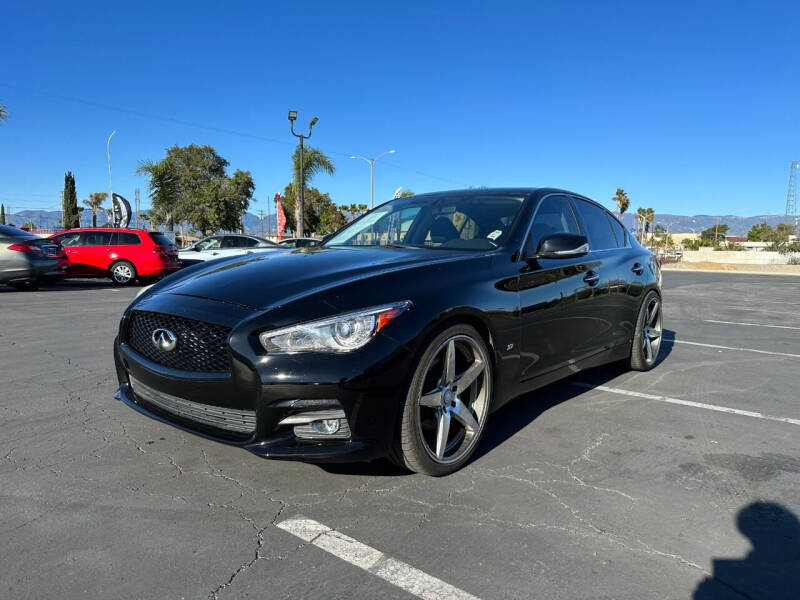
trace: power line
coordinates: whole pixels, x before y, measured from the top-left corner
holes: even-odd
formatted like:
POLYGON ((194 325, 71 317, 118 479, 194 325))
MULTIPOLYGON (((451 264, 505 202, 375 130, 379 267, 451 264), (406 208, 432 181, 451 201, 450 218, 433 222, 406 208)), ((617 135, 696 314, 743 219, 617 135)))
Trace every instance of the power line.
MULTIPOLYGON (((208 125, 147 112, 80 98, 73 97, 51 92, 0 82, 0 86, 24 92, 41 95, 103 109, 132 115, 147 119, 151 119, 236 136, 293 147, 295 143, 291 142, 231 129, 208 125)), ((388 162, 382 163, 398 169, 414 173, 426 177, 449 183, 466 186, 466 183, 388 162)), ((328 149, 329 153, 340 156, 349 157, 352 153, 328 149)))

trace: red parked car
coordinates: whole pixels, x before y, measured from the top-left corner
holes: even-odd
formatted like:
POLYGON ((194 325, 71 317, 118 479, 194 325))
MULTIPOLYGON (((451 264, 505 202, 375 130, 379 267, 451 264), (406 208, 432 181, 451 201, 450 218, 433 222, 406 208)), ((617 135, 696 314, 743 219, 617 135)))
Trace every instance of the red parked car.
POLYGON ((70 262, 69 277, 109 277, 116 285, 128 285, 141 278, 162 276, 179 269, 181 265, 176 248, 163 233, 132 229, 110 228, 76 228, 54 234, 51 238, 59 241, 64 248, 70 262))

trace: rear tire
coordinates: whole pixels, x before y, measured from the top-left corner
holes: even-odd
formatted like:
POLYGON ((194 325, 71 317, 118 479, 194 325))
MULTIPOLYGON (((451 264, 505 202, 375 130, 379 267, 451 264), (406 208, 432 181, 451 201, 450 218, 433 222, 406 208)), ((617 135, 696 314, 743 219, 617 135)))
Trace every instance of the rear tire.
POLYGON ((468 462, 480 442, 489 414, 492 397, 493 375, 491 355, 479 333, 471 326, 460 324, 446 329, 434 337, 420 357, 404 401, 401 418, 390 457, 395 463, 412 471, 434 476, 447 475, 459 469, 468 462))
POLYGON ((39 280, 36 279, 28 281, 10 283, 11 286, 18 290, 23 291, 31 291, 36 289, 39 285, 39 280))
POLYGON ((648 371, 654 367, 657 362, 663 333, 663 322, 661 298, 657 292, 651 290, 646 296, 640 308, 634 333, 630 361, 630 369, 638 371, 648 371))
POLYGON ((112 264, 109 270, 109 274, 112 281, 115 285, 122 286, 132 285, 136 281, 137 277, 136 269, 133 264, 125 260, 121 260, 112 264))

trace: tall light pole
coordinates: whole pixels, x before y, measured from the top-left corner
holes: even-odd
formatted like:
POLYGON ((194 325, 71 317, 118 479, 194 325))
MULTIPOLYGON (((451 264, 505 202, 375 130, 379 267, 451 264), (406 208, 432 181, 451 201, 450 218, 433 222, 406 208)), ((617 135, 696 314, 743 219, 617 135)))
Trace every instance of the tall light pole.
POLYGON ((374 165, 377 160, 383 156, 388 154, 392 154, 396 152, 393 148, 392 150, 386 151, 371 159, 362 156, 356 155, 350 156, 349 159, 360 159, 366 161, 370 166, 370 209, 374 208, 374 165))
POLYGON ((111 169, 110 154, 110 143, 112 138, 116 132, 115 129, 109 136, 107 140, 107 160, 109 179, 109 185, 110 193, 109 198, 112 204, 112 215, 113 213, 113 189, 111 169))
POLYGON ((294 132, 293 125, 297 117, 297 112, 290 110, 288 113, 288 118, 290 121, 292 134, 300 139, 300 143, 299 192, 299 216, 295 234, 298 237, 304 237, 304 179, 303 175, 304 163, 303 155, 304 147, 304 140, 310 138, 312 134, 312 128, 319 120, 316 116, 310 121, 309 126, 308 135, 305 136, 294 132))

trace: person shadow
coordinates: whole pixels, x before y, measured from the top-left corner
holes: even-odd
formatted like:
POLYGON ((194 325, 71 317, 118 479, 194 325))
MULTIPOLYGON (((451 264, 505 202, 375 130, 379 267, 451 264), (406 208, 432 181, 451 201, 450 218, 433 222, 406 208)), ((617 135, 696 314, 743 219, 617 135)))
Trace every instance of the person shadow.
POLYGON ((712 575, 699 583, 693 595, 693 600, 716 600, 722 598, 742 598, 780 600, 800 598, 800 522, 797 516, 780 504, 772 502, 755 502, 742 509, 735 518, 739 531, 751 541, 752 549, 743 559, 720 558, 714 559, 712 575))

